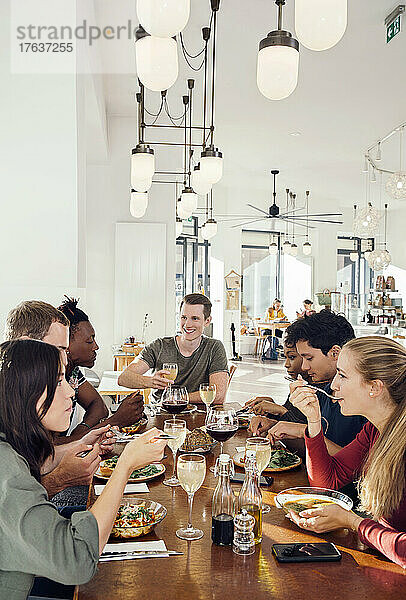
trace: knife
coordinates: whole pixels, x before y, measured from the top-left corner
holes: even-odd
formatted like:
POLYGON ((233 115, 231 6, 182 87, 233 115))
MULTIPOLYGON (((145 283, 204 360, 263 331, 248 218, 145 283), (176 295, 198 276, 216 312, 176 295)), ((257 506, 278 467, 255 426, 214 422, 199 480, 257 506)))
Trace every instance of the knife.
POLYGON ((137 550, 133 551, 102 552, 101 557, 111 556, 128 555, 157 555, 161 554, 178 555, 183 555, 182 552, 163 550, 137 550))

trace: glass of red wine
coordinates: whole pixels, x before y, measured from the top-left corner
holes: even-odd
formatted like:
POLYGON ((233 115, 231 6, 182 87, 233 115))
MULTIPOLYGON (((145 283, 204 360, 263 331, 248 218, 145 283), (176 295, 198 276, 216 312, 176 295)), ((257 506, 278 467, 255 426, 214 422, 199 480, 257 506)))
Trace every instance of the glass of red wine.
MULTIPOLYGON (((208 412, 205 423, 207 433, 214 439, 220 442, 220 454, 222 454, 224 442, 231 438, 238 430, 238 418, 235 410, 231 408, 217 407, 213 407, 208 412)), ((209 471, 214 472, 214 467, 211 467, 209 471)))
POLYGON ((161 405, 164 410, 173 415, 173 418, 175 422, 176 414, 179 414, 187 408, 189 399, 188 394, 186 388, 176 388, 172 386, 168 386, 164 391, 161 398, 162 402, 161 405))

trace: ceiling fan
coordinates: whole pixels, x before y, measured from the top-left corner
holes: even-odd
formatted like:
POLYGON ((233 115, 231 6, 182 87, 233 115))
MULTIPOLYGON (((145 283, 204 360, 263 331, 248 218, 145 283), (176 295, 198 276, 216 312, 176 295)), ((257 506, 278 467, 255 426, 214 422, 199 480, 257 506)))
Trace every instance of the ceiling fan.
MULTIPOLYGON (((304 207, 295 208, 295 202, 296 194, 292 194, 289 189, 286 189, 287 196, 286 211, 281 213, 280 208, 276 202, 276 177, 279 173, 279 170, 271 170, 273 177, 273 204, 269 207, 268 212, 258 207, 251 204, 246 205, 262 214, 263 216, 232 226, 232 228, 239 227, 256 222, 271 219, 276 219, 311 229, 315 228, 308 224, 311 223, 342 224, 344 221, 329 219, 326 217, 342 217, 342 213, 324 213, 308 214, 308 210, 303 214, 297 214, 297 212, 306 208, 304 207), (289 195, 293 200, 293 209, 289 210, 289 195)), ((249 215, 231 216, 224 215, 222 221, 250 219, 256 215, 249 215)), ((307 201, 310 192, 306 190, 307 201)))

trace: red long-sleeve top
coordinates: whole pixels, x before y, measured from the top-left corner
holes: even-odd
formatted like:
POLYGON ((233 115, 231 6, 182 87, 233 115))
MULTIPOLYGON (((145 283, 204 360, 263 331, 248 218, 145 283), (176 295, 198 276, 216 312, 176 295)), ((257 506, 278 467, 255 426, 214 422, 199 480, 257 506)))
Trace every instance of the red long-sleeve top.
MULTIPOLYGON (((358 478, 363 465, 371 449, 379 436, 379 432, 372 424, 368 422, 353 441, 333 456, 329 456, 322 433, 312 438, 308 437, 307 432, 305 438, 307 453, 307 468, 309 480, 311 485, 333 489, 338 489, 358 478)), ((378 522, 372 519, 363 519, 358 528, 358 533, 362 542, 378 550, 394 562, 406 569, 406 492, 397 510, 387 519, 382 519, 378 522)))

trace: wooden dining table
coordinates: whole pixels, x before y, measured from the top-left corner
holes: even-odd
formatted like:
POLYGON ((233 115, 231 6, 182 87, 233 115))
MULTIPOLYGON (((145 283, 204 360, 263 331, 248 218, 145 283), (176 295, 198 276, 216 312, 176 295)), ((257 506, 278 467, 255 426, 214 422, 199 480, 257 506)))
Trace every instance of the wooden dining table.
MULTIPOLYGON (((256 546, 255 554, 245 557, 234 554, 231 548, 213 545, 211 539, 211 502, 216 480, 207 467, 213 465, 218 454, 218 445, 214 452, 206 455, 207 473, 203 486, 195 493, 192 523, 204 531, 204 536, 200 540, 189 542, 176 538, 176 529, 187 524, 187 495, 181 487, 172 488, 162 485, 163 477, 147 483, 151 491, 145 497, 162 503, 168 511, 165 519, 155 527, 155 531, 142 539, 163 539, 168 549, 184 552, 179 556, 107 562, 99 563, 98 572, 90 582, 77 588, 75 600, 241 600, 363 600, 375 598, 388 600, 406 598, 406 574, 400 566, 395 565, 378 552, 363 545, 354 532, 344 529, 325 534, 316 534, 299 528, 285 517, 283 511, 275 506, 274 498, 279 491, 296 486, 309 485, 304 465, 292 470, 273 474, 274 482, 269 488, 263 488, 263 500, 271 505, 271 511, 263 516, 263 542, 256 546), (278 563, 272 553, 272 543, 312 543, 321 541, 333 542, 342 554, 341 562, 278 563)), ((236 447, 245 445, 247 430, 239 430, 237 434, 225 444, 224 451, 232 455, 236 447)), ((190 430, 203 424, 204 414, 196 413, 184 416, 190 430)), ((169 415, 157 415, 149 424, 161 427, 169 415)), ((163 462, 169 475, 173 465, 171 452, 167 449, 167 457, 163 462)), ((241 484, 231 484, 235 491, 240 490, 241 484)))

